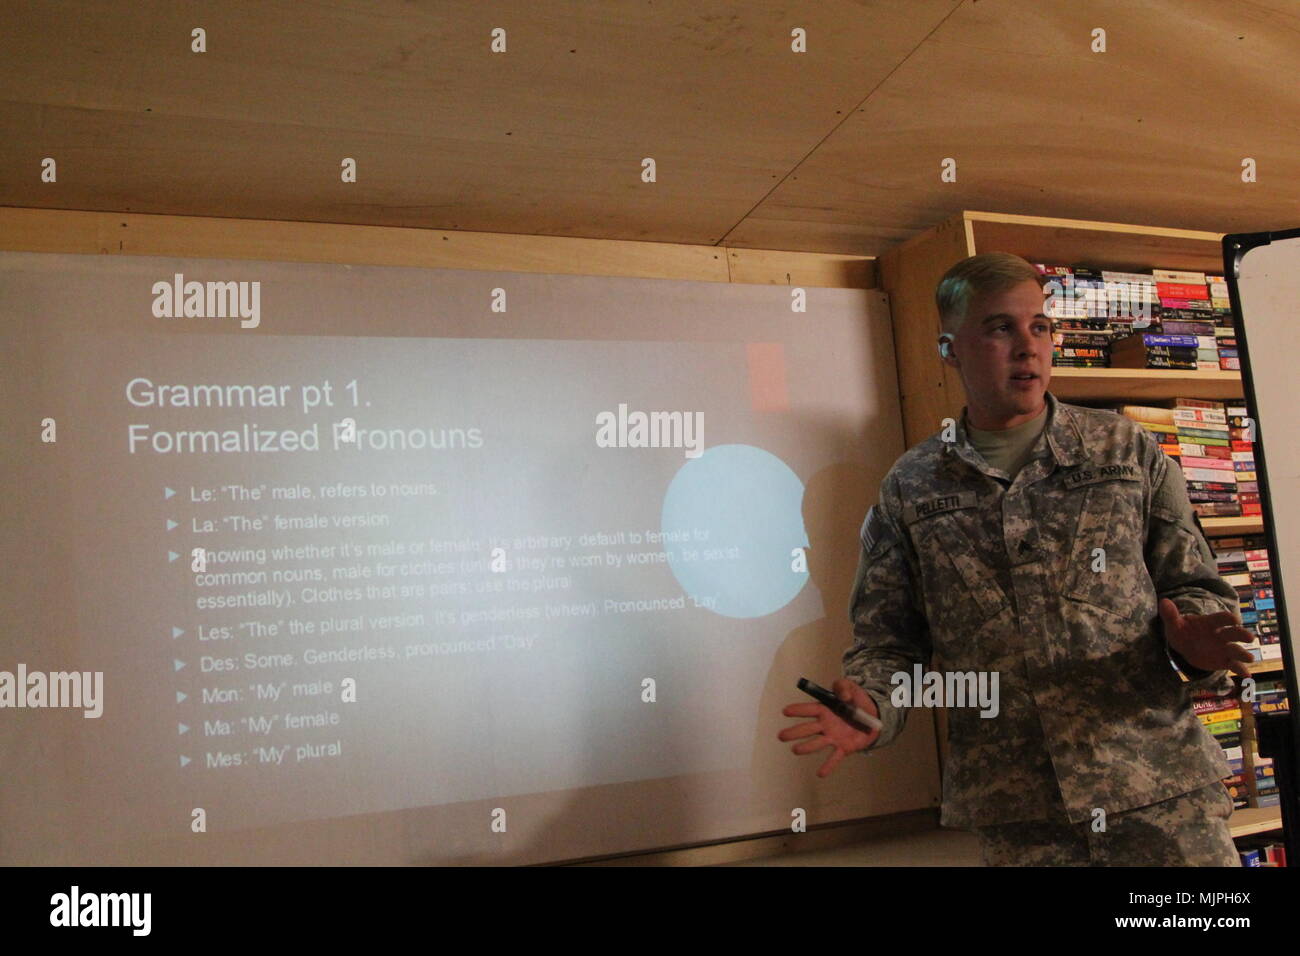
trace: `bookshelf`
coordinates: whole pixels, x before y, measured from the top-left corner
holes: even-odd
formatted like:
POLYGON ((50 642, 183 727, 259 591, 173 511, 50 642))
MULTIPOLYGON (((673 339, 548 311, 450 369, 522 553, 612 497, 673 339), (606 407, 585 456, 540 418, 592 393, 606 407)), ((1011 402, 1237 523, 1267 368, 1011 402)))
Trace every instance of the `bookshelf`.
MULTIPOLYGON (((880 287, 890 295, 897 369, 906 443, 909 448, 938 431, 944 418, 958 417, 966 399, 959 373, 938 359, 936 344, 941 328, 933 297, 938 281, 951 266, 971 255, 993 251, 1013 252, 1029 261, 1124 271, 1144 271, 1155 267, 1222 275, 1222 234, 1126 224, 968 211, 961 211, 883 254, 877 263, 880 287)), ((1100 402, 1150 403, 1181 397, 1217 400, 1242 399, 1244 392, 1240 373, 1228 371, 1179 372, 1170 370, 1057 368, 1052 371, 1050 391, 1063 401, 1081 404, 1100 402)), ((1242 740, 1252 806, 1235 811, 1231 825, 1234 838, 1281 828, 1280 809, 1256 807, 1248 735, 1253 736, 1254 720, 1249 707, 1243 709, 1242 740)), ((1202 518, 1206 534, 1213 537, 1263 533, 1261 517, 1202 518)), ((939 710, 936 727, 941 765, 947 760, 946 715, 939 710)), ((1283 663, 1274 659, 1250 664, 1251 673, 1281 672, 1283 663)))
MULTIPOLYGON (((885 253, 877 262, 880 285, 891 297, 898 378, 907 446, 915 444, 937 431, 943 418, 959 414, 965 400, 959 373, 939 360, 936 345, 941 325, 932 297, 938 281, 953 264, 971 255, 991 251, 1009 251, 1034 262, 1089 264, 1098 268, 1131 271, 1161 267, 1221 274, 1222 270, 1221 234, 1142 226, 963 211, 885 253)), ((1053 369, 1050 391, 1065 402, 1124 401, 1134 404, 1183 396, 1213 399, 1242 398, 1243 391, 1239 372, 1184 372, 1137 369, 1053 369)))

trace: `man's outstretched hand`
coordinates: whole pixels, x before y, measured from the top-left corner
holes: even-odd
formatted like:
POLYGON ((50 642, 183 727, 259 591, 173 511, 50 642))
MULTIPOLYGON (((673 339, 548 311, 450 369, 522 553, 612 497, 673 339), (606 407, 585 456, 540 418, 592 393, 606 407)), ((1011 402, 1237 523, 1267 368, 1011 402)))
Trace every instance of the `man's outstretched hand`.
POLYGON ((1250 643, 1256 636, 1238 624, 1232 612, 1222 612, 1205 615, 1183 615, 1172 600, 1165 598, 1159 601, 1159 611, 1168 644, 1193 666, 1208 671, 1231 670, 1243 677, 1251 675, 1247 664, 1253 659, 1251 653, 1236 642, 1250 643))
MULTIPOLYGON (((829 746, 835 748, 818 770, 817 775, 824 778, 829 775, 846 755, 869 747, 879 736, 879 730, 866 732, 855 724, 843 719, 821 703, 809 701, 787 705, 782 712, 787 717, 815 717, 812 721, 791 726, 778 733, 778 738, 783 741, 811 738, 791 747, 793 753, 803 755, 817 752, 829 746)), ((833 682, 831 689, 838 699, 860 707, 873 716, 880 716, 875 703, 859 684, 846 678, 839 678, 833 682)))

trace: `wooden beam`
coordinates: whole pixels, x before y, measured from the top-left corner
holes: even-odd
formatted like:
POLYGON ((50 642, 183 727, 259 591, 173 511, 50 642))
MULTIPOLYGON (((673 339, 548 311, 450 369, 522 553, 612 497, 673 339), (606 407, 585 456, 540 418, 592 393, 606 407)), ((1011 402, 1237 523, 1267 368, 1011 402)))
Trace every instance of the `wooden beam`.
POLYGON ((848 288, 874 288, 875 263, 870 257, 773 250, 730 249, 717 246, 315 223, 0 207, 0 250, 319 262, 559 274, 578 274, 758 284, 788 284, 848 288))

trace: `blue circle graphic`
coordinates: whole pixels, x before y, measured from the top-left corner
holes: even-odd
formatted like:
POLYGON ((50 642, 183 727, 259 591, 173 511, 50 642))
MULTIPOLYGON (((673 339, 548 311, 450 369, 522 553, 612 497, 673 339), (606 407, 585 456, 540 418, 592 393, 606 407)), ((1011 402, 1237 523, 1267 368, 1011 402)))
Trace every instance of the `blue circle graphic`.
POLYGON ((752 445, 730 444, 708 448, 702 455, 686 462, 673 478, 665 494, 662 515, 662 531, 669 537, 663 546, 672 570, 683 591, 700 605, 730 618, 756 618, 772 613, 794 600, 809 578, 793 551, 808 545, 801 512, 804 484, 780 458, 752 445), (690 539, 675 540, 670 536, 684 532, 690 539))

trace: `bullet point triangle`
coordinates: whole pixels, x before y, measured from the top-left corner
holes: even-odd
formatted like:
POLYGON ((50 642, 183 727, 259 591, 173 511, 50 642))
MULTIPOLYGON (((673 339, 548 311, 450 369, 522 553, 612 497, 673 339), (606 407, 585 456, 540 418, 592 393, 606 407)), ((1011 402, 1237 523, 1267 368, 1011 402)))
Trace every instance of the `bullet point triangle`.
POLYGON ((187 695, 183 692, 177 690, 176 695, 177 703, 182 702, 187 699, 187 695))
POLYGON ((166 486, 164 490, 165 499, 170 499, 170 497, 174 496, 176 492, 172 489, 166 486))
POLYGON ((186 725, 182 723, 178 723, 178 733, 182 735, 188 732, 190 728, 186 725))
POLYGON ((178 527, 178 523, 170 519, 167 519, 166 524, 167 530, 172 530, 177 527, 178 527))
POLYGON ((180 758, 180 766, 183 767, 190 763, 190 758, 189 758, 181 754, 180 758))
POLYGON ((175 671, 179 671, 181 669, 185 666, 185 662, 178 659, 174 659, 174 667, 175 671))
POLYGON ((168 557, 169 563, 173 562, 179 558, 179 556, 176 552, 168 551, 168 557))
POLYGON ((172 631, 172 637, 173 639, 177 638, 185 633, 184 629, 173 626, 172 631))

